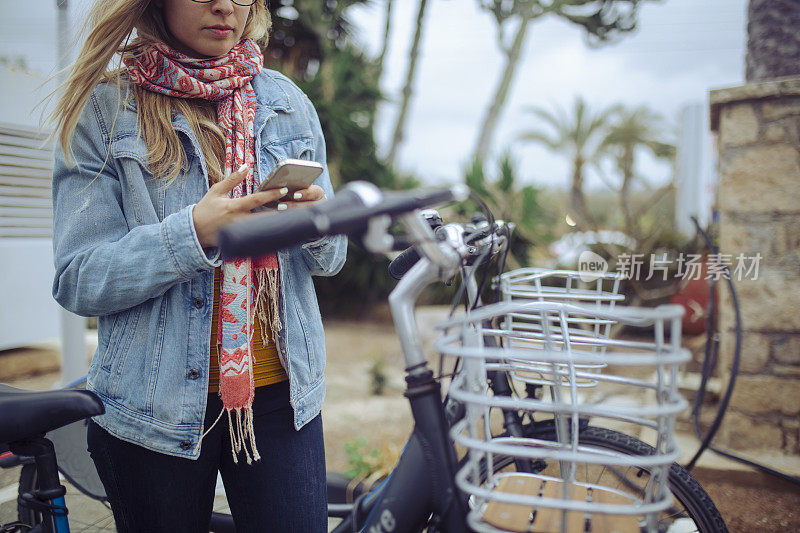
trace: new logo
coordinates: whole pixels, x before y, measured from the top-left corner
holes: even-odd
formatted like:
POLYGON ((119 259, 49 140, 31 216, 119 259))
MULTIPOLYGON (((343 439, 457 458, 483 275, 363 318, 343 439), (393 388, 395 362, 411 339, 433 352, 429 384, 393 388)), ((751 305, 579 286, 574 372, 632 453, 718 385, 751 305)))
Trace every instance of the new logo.
POLYGON ((585 282, 590 282, 595 281, 603 276, 608 270, 608 263, 604 258, 593 252, 585 249, 580 255, 578 259, 578 270, 580 279, 585 282))

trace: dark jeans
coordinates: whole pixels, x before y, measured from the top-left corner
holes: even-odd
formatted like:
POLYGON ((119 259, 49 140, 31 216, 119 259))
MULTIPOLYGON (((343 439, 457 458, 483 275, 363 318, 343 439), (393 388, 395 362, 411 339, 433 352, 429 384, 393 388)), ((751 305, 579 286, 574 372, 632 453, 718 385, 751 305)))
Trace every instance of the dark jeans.
MULTIPOLYGON (((237 532, 327 532, 327 506, 326 479, 321 414, 297 431, 293 428, 293 411, 288 402, 288 382, 256 388, 254 404, 254 431, 261 460, 248 465, 242 452, 238 458, 238 464, 234 464, 231 452, 227 416, 223 415, 214 428, 203 440, 199 459, 193 460, 157 453, 114 437, 93 422, 88 425, 88 446, 113 509, 116 525, 120 532, 208 532, 218 469, 221 473, 237 532)), ((221 400, 215 393, 208 396, 204 427, 209 428, 221 411, 221 400)))

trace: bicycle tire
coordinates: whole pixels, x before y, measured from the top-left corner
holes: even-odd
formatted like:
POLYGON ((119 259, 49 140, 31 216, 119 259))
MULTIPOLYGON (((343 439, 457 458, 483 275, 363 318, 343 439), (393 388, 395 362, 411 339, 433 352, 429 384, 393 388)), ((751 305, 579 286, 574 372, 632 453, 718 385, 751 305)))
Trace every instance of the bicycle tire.
MULTIPOLYGON (((694 523, 699 533, 727 533, 727 528, 721 515, 710 497, 698 482, 680 465, 673 463, 669 471, 668 482, 674 498, 683 508, 686 514, 694 523)), ((579 432, 579 444, 631 455, 651 455, 655 452, 654 448, 634 437, 615 431, 604 428, 589 426, 579 432)), ((495 473, 514 464, 514 458, 507 456, 495 457, 494 464, 495 473)), ((550 428, 530 436, 545 440, 555 440, 555 435, 550 428)), ((641 479, 641 473, 648 470, 643 467, 631 467, 638 471, 636 477, 641 479)))

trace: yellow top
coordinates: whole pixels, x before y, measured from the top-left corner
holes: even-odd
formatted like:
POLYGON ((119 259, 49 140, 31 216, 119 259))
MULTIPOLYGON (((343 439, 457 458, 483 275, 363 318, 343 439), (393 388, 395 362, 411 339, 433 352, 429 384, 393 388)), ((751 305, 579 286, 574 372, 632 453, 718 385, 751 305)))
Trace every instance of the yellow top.
MULTIPOLYGON (((270 338, 269 346, 263 346, 260 321, 256 319, 254 325, 253 353, 255 362, 253 368, 255 387, 276 383, 289 379, 280 361, 275 345, 274 339, 270 338)), ((209 393, 219 393, 219 381, 220 375, 217 345, 217 335, 219 312, 219 300, 220 268, 216 268, 214 275, 214 289, 212 318, 209 378, 209 393)))

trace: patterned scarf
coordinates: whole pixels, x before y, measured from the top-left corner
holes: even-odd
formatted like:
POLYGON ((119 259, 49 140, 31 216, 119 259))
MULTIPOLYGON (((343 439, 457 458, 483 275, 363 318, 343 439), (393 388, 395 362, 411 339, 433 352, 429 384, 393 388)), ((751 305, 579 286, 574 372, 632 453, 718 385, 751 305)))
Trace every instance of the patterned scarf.
MULTIPOLYGON (((245 163, 250 170, 246 179, 232 190, 231 197, 238 198, 253 193, 258 183, 254 149, 254 120, 256 108, 256 95, 249 80, 262 70, 263 56, 256 43, 250 39, 242 39, 227 55, 208 59, 195 59, 178 52, 160 42, 140 41, 141 45, 123 54, 123 61, 133 82, 148 90, 177 98, 200 98, 216 102, 219 125, 225 135, 225 164, 226 176, 245 163)), ((281 328, 278 305, 278 261, 274 253, 263 258, 224 260, 221 271, 218 342, 221 399, 228 418, 233 460, 237 462, 237 455, 243 448, 249 465, 252 459, 245 443, 249 439, 253 460, 260 460, 254 437, 252 404, 254 396, 253 353, 254 319, 260 320, 264 346, 268 345, 268 325, 274 336, 281 328)))

